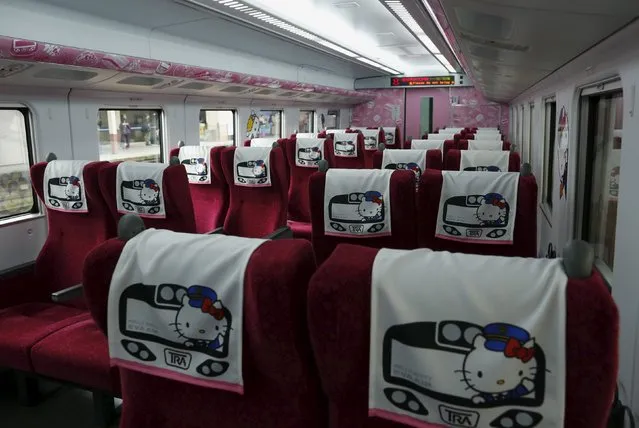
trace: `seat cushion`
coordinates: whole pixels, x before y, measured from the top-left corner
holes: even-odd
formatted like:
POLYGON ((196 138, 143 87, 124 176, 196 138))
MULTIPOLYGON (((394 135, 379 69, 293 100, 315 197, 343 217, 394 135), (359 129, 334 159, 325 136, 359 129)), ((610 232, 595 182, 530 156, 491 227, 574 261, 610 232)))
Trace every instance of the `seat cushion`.
POLYGON ((27 371, 32 371, 33 367, 30 360, 30 352, 34 344, 61 329, 72 324, 90 318, 88 311, 76 308, 48 303, 39 303, 33 302, 11 307, 0 311, 0 366, 27 371))
POLYGON ((31 360, 35 372, 41 375, 76 384, 87 388, 110 392, 119 396, 119 377, 117 368, 111 368, 109 356, 107 339, 91 318, 65 327, 51 334, 33 346, 31 352, 31 360))
POLYGON ((312 223, 301 222, 290 220, 288 220, 288 225, 293 232, 294 238, 307 239, 305 240, 311 241, 312 235, 312 223))

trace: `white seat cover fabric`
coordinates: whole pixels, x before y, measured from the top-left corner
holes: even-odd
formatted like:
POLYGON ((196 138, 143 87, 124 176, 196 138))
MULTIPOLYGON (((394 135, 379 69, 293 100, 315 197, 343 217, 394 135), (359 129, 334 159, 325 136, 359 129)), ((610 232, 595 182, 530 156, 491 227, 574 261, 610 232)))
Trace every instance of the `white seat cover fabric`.
POLYGON ((345 157, 352 158, 358 156, 358 146, 357 142, 359 134, 355 133, 335 133, 333 139, 334 151, 334 155, 340 157, 345 157))
POLYGON ((385 127, 381 128, 383 129, 385 137, 385 142, 386 146, 395 146, 396 144, 395 134, 397 131, 396 127, 385 127))
POLYGON ((379 129, 363 129, 361 131, 364 137, 364 146, 365 150, 373 151, 378 149, 379 139, 379 129))
POLYGON ((180 148, 178 156, 180 163, 185 166, 186 172, 190 184, 211 184, 211 173, 210 148, 206 146, 184 146, 180 148))
POLYGON ((233 168, 234 174, 234 184, 238 186, 253 187, 271 187, 270 155, 272 147, 236 147, 234 154, 234 164, 233 168))
POLYGON ((456 171, 442 171, 443 180, 435 234, 438 238, 457 241, 487 244, 513 244, 518 194, 519 173, 495 173, 456 171))
POLYGON ((266 147, 271 148, 274 143, 278 141, 278 138, 252 138, 250 142, 250 147, 266 147))
POLYGON ((509 168, 510 152, 506 151, 480 150, 461 150, 460 171, 473 171, 496 172, 508 172, 509 168))
POLYGON ((325 158, 324 155, 324 147, 325 139, 315 138, 297 138, 296 140, 295 157, 296 155, 295 161, 296 165, 301 167, 316 168, 319 161, 325 158))
POLYGON ((425 248, 413 251, 381 249, 376 257, 372 271, 369 379, 369 415, 388 419, 407 426, 426 427, 438 426, 487 428, 564 427, 566 359, 566 277, 560 260, 478 256, 459 253, 433 252, 425 248))
POLYGON ((164 170, 169 166, 165 164, 133 162, 127 161, 119 164, 117 168, 116 179, 116 202, 118 212, 123 214, 132 213, 139 215, 140 217, 157 218, 166 218, 163 184, 163 180, 164 170))
POLYGON ((71 160, 55 160, 48 163, 45 169, 43 184, 43 188, 45 205, 50 209, 72 213, 88 213, 88 203, 86 197, 84 179, 84 167, 91 161, 71 160))
POLYGON ((382 165, 382 169, 397 170, 408 170, 413 171, 416 177, 416 182, 418 182, 423 172, 426 168, 426 160, 427 150, 414 150, 388 149, 383 151, 382 165))
POLYGON ((125 368, 200 386, 243 393, 242 354, 244 275, 251 255, 266 240, 219 235, 203 235, 179 233, 163 230, 150 229, 141 233, 126 244, 119 259, 110 284, 108 304, 108 329, 109 351, 112 363, 125 368))
POLYGON ((439 150, 443 153, 445 142, 445 140, 425 139, 415 139, 411 141, 411 150, 439 150))
POLYGON ((468 140, 468 150, 492 150, 499 151, 503 150, 503 142, 499 140, 468 140))
POLYGON ((297 139, 304 138, 317 138, 319 134, 317 133, 297 133, 296 136, 297 139))
POLYGON ((330 168, 326 174, 324 208, 324 226, 326 235, 339 236, 362 237, 360 238, 391 235, 391 207, 390 181, 393 171, 389 170, 337 169, 330 168))

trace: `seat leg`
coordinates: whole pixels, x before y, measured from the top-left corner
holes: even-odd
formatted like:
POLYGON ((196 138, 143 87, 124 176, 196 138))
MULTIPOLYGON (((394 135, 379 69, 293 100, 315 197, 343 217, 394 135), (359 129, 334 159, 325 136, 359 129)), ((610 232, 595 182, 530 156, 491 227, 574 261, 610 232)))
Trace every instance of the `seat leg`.
POLYGON ((18 395, 18 401, 20 405, 29 407, 37 405, 39 402, 41 397, 37 378, 31 374, 20 371, 15 371, 15 376, 18 395))
POLYGON ((92 391, 93 398, 94 416, 94 420, 96 428, 109 428, 115 420, 116 416, 114 397, 107 393, 100 391, 92 391))

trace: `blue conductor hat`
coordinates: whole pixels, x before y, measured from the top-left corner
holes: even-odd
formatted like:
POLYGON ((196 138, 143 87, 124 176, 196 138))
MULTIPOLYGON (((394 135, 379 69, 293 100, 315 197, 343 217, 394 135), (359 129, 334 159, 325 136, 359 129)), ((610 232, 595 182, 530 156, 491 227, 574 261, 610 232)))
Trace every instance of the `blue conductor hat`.
POLYGON ((507 344, 510 339, 515 339, 522 343, 527 342, 530 338, 530 334, 525 330, 519 327, 510 324, 502 323, 494 323, 485 326, 483 330, 483 335, 486 339, 485 348, 489 350, 503 352, 505 349, 507 344))

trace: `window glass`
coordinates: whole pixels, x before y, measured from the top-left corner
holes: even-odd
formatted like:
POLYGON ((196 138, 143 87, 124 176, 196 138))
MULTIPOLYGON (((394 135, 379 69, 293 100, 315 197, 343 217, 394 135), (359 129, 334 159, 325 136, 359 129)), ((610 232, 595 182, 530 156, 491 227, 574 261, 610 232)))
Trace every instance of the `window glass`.
POLYGON ((553 194, 554 173, 553 173, 555 153, 556 123, 556 102, 552 101, 545 104, 545 118, 544 161, 545 169, 544 167, 545 182, 543 195, 544 201, 551 210, 554 203, 552 202, 553 194))
POLYGON ((142 110, 136 109, 118 110, 99 109, 97 121, 100 161, 114 161, 123 160, 147 162, 163 162, 162 125, 162 110, 142 110))
POLYGON ((252 111, 247 124, 247 138, 255 138, 270 137, 281 138, 282 132, 282 112, 278 110, 261 110, 258 112, 252 111))
POLYGON ((0 219, 37 211, 36 198, 31 186, 29 171, 32 161, 30 128, 29 121, 29 114, 27 109, 6 109, 0 108, 0 219))
POLYGON ((218 146, 233 145, 235 140, 235 112, 232 110, 200 110, 199 129, 200 145, 218 146))
POLYGON ((533 126, 534 108, 534 104, 530 104, 529 115, 529 134, 528 139, 527 162, 533 163, 532 162, 532 155, 533 135, 533 131, 534 127, 533 126))
POLYGON ((613 271, 617 213, 617 204, 619 192, 623 118, 623 96, 622 91, 590 97, 589 130, 586 161, 584 213, 584 220, 583 229, 584 239, 591 243, 595 250, 595 255, 609 268, 613 271))
POLYGON ((298 132, 303 133, 312 133, 315 128, 314 123, 314 119, 315 111, 307 111, 301 110, 299 116, 299 121, 298 132))

